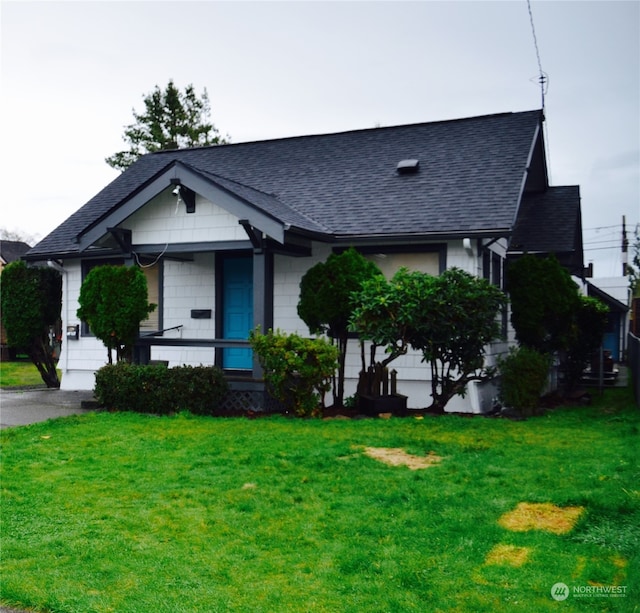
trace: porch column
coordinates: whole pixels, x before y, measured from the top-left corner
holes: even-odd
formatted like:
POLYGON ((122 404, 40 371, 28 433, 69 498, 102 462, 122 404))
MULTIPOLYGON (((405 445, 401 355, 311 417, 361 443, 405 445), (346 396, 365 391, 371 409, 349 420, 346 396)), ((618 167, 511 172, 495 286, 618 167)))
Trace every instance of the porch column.
MULTIPOLYGON (((254 327, 260 326, 263 333, 266 333, 269 329, 273 327, 273 253, 266 248, 254 249, 253 256, 253 299, 254 327)), ((263 377, 262 368, 254 352, 253 359, 253 377, 258 379, 263 377)))

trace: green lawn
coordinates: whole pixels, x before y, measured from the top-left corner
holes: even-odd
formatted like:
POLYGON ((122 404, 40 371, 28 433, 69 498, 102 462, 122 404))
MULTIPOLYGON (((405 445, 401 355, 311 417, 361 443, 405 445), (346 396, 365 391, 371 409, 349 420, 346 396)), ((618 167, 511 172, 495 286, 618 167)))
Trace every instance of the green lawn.
POLYGON ((31 386, 44 385, 41 375, 33 363, 25 359, 24 361, 0 361, 0 387, 4 388, 20 386, 31 386))
POLYGON ((166 418, 128 414, 96 413, 2 431, 2 541, 0 599, 4 604, 67 613, 289 612, 522 611, 634 611, 640 599, 640 470, 638 459, 640 412, 632 404, 628 390, 610 390, 592 406, 559 409, 527 421, 449 416, 382 420, 216 419, 182 415, 166 418), (541 529, 515 531, 503 526, 500 519, 523 502, 585 508, 575 527, 564 535, 541 529), (421 471, 387 464, 365 455, 365 447, 398 448, 417 456, 436 454, 442 461, 421 471), (569 597, 562 603, 551 598, 551 587, 560 581, 569 587, 569 597), (626 593, 622 598, 584 593, 596 586, 626 593))

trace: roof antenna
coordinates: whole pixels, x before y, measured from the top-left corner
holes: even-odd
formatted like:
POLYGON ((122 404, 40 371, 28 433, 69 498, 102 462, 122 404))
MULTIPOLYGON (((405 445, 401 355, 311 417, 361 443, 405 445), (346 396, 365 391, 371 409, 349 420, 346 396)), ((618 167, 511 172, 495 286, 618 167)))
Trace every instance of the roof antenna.
POLYGON ((546 112, 545 101, 545 97, 548 90, 549 78, 547 74, 542 70, 542 66, 539 49, 531 6, 531 0, 527 0, 527 5, 530 21, 538 68, 538 82, 540 86, 541 98, 542 120, 542 128, 546 139, 547 145, 546 149, 548 173, 549 182, 551 182, 551 166, 550 151, 548 131, 548 127, 545 116, 546 112))
POLYGON ((541 94, 541 105, 544 118, 545 102, 545 96, 548 90, 549 77, 542 69, 540 54, 538 44, 531 5, 531 0, 527 0, 527 5, 532 33, 539 73, 537 78, 540 86, 541 94))

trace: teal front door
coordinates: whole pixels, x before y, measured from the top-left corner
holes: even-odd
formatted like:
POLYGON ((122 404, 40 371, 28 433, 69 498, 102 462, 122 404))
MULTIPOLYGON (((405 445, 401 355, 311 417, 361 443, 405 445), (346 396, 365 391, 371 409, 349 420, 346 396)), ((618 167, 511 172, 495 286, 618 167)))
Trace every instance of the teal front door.
MULTIPOLYGON (((222 269, 222 275, 223 339, 247 339, 250 331, 253 327, 253 261, 251 257, 229 257, 224 259, 222 269)), ((223 353, 223 368, 228 369, 252 370, 252 350, 243 348, 224 348, 223 353)))

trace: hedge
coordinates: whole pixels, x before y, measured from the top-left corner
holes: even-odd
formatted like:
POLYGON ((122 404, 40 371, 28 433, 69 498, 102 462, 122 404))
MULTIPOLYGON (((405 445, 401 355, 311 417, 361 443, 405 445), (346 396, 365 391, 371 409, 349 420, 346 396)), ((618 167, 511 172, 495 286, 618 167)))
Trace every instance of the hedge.
POLYGON ((161 365, 137 365, 122 362, 111 365, 106 365, 96 372, 95 397, 101 405, 110 410, 127 411, 165 415, 185 410, 202 415, 215 415, 228 391, 228 386, 221 369, 216 367, 198 366, 183 366, 171 368, 161 365))

